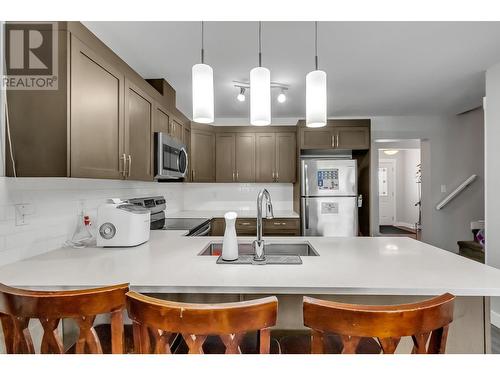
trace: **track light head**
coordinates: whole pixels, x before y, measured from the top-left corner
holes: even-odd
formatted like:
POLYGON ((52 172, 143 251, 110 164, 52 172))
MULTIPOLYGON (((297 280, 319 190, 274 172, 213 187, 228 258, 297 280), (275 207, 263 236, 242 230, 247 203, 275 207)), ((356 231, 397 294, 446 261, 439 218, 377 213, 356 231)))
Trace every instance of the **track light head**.
POLYGON ((240 87, 240 92, 237 96, 237 100, 241 102, 244 102, 246 100, 245 93, 245 89, 244 87, 240 87))

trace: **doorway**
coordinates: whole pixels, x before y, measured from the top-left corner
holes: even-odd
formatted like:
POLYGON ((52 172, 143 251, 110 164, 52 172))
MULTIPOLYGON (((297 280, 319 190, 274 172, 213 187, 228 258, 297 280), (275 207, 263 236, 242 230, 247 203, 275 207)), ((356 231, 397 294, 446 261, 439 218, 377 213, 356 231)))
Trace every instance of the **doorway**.
POLYGON ((421 157, 420 140, 405 140, 403 141, 389 141, 379 144, 378 157, 378 194, 379 216, 379 233, 383 236, 394 236, 409 237, 417 239, 421 239, 421 207, 421 157))

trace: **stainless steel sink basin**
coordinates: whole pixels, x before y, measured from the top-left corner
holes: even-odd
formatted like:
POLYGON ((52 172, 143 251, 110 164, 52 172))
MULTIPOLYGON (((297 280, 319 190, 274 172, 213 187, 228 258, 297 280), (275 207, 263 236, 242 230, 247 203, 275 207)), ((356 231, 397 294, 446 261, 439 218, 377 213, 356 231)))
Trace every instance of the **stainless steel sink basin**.
MULTIPOLYGON (((278 243, 270 242, 265 244, 265 252, 267 260, 266 264, 302 264, 300 257, 309 256, 319 256, 316 250, 307 242, 285 243, 278 243)), ((202 256, 219 256, 218 263, 231 264, 254 264, 252 260, 254 252, 252 243, 238 243, 238 247, 239 257, 237 261, 229 262, 223 261, 220 257, 222 250, 222 243, 211 243, 197 255, 202 256)))

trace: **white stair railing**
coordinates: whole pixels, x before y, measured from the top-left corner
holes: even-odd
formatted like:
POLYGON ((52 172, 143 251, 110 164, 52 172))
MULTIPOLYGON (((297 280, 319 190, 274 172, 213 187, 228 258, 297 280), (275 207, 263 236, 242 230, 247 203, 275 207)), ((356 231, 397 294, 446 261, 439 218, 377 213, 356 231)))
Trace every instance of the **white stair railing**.
POLYGON ((459 194, 467 187, 473 182, 477 179, 477 175, 473 174, 462 183, 452 192, 439 203, 436 206, 436 210, 440 210, 441 209, 445 206, 459 194))

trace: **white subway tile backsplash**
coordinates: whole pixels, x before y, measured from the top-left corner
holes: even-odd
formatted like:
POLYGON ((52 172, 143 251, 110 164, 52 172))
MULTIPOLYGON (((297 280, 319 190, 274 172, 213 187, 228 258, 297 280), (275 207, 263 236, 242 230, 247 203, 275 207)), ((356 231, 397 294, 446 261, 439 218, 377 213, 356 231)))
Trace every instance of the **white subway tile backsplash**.
POLYGON ((61 247, 72 236, 76 223, 77 215, 82 206, 94 223, 98 206, 104 202, 106 198, 115 197, 123 199, 154 195, 163 195, 167 202, 167 211, 171 213, 183 210, 255 210, 257 192, 266 187, 270 191, 273 201, 273 205, 276 210, 292 210, 292 184, 269 184, 173 183, 57 178, 12 178, 0 177, 0 265, 14 262, 61 247), (33 213, 26 216, 27 225, 17 226, 15 219, 15 205, 22 203, 33 205, 33 213))

